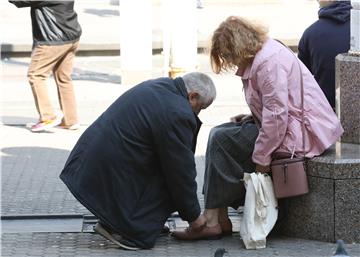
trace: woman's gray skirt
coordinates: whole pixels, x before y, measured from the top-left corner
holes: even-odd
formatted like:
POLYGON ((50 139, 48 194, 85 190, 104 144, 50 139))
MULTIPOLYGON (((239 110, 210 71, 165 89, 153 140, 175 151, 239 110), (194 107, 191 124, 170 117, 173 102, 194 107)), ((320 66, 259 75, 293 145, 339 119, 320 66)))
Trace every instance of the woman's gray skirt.
POLYGON ((243 124, 230 122, 215 127, 210 131, 206 153, 204 183, 203 189, 205 205, 206 209, 220 208, 229 206, 236 209, 244 204, 245 194, 245 188, 243 184, 243 176, 244 172, 250 173, 255 171, 255 165, 252 161, 252 155, 254 148, 255 142, 259 132, 254 123, 247 123, 243 124))

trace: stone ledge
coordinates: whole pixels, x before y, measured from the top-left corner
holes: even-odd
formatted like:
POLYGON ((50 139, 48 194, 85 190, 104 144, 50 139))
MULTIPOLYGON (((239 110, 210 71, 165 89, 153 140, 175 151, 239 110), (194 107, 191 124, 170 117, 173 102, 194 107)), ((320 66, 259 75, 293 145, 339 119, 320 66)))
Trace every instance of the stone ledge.
POLYGON ((309 193, 302 196, 287 199, 288 205, 288 214, 281 227, 281 232, 285 235, 319 241, 334 242, 338 239, 342 239, 348 243, 356 243, 360 242, 360 203, 358 200, 360 193, 360 162, 359 149, 360 145, 342 143, 332 147, 321 156, 313 159, 307 163, 307 168, 309 187, 309 193))
POLYGON ((320 157, 315 157, 307 162, 307 172, 309 176, 324 178, 335 179, 343 179, 360 178, 360 145, 356 144, 341 143, 337 143, 323 153, 320 157))

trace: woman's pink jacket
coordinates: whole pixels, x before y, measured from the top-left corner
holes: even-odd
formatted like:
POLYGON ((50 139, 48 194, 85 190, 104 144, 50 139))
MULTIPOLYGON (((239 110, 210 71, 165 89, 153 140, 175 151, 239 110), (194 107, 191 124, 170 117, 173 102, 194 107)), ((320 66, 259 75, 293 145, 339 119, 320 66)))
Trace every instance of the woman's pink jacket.
POLYGON ((269 38, 264 44, 262 48, 256 55, 252 63, 244 70, 238 70, 236 74, 242 77, 246 101, 252 113, 258 118, 261 123, 261 127, 256 142, 252 158, 255 163, 266 166, 270 164, 272 152, 287 152, 291 153, 294 151, 296 155, 302 155, 301 100, 301 83, 300 76, 302 76, 304 92, 305 156, 309 158, 320 154, 337 141, 343 132, 340 122, 313 76, 303 63, 286 47, 277 41, 269 38), (301 74, 299 71, 301 66, 301 74))

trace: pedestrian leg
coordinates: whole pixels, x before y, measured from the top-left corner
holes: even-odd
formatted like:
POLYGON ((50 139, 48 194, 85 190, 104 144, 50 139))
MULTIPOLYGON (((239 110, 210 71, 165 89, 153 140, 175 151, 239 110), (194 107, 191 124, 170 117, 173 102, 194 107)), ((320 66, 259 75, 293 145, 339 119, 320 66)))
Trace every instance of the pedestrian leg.
POLYGON ((55 67, 53 72, 55 80, 57 85, 60 107, 64 115, 62 125, 66 126, 71 126, 78 123, 78 119, 76 101, 74 89, 71 77, 72 72, 73 68, 73 63, 76 51, 78 46, 78 42, 77 42, 70 45, 66 45, 67 47, 65 54, 55 67))

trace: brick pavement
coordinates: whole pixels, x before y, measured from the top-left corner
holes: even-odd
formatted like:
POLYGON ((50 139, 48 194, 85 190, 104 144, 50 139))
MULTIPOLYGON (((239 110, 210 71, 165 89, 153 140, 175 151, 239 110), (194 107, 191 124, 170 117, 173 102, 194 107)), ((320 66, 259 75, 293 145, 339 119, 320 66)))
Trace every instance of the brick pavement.
MULTIPOLYGON (((3 139, 2 144, 6 146, 1 149, 2 161, 1 165, 2 171, 2 202, 1 215, 35 215, 58 214, 86 214, 89 212, 85 208, 74 199, 66 187, 59 178, 60 173, 72 147, 85 128, 85 125, 79 131, 70 131, 54 128, 48 133, 31 133, 25 126, 2 126, 2 133, 7 136, 3 139)), ((197 159, 199 185, 202 185, 203 164, 204 160, 200 155, 197 159)), ((199 195, 201 195, 201 187, 199 187, 199 195)))
MULTIPOLYGON (((64 144, 61 145, 54 140, 54 133, 44 133, 32 134, 23 126, 3 126, 2 131, 13 143, 11 146, 6 137, 3 141, 2 155, 2 202, 1 215, 8 215, 52 214, 73 213, 87 213, 86 209, 76 202, 58 177, 69 153, 69 149, 64 149, 64 144)), ((67 145, 71 147, 75 139, 80 135, 82 130, 75 132, 71 135, 62 131, 57 132, 56 137, 62 137, 62 141, 68 141, 67 145)))
MULTIPOLYGON (((335 248, 334 244, 298 239, 278 237, 271 237, 268 241, 267 248, 258 250, 245 250, 240 242, 239 235, 235 234, 231 237, 227 237, 220 240, 210 241, 185 242, 177 241, 169 236, 161 237, 157 240, 156 246, 150 250, 143 250, 134 252, 121 250, 97 234, 87 233, 26 233, 22 234, 4 234, 2 237, 2 257, 9 257, 39 256, 50 257, 68 257, 105 256, 109 257, 116 256, 126 256, 130 257, 141 256, 164 257, 168 256, 175 257, 211 257, 217 248, 223 248, 227 249, 229 253, 224 256, 234 257, 236 256, 251 257, 269 256, 284 257, 329 257, 333 255, 335 248)), ((354 245, 349 245, 346 249, 352 257, 360 256, 360 250, 358 246, 354 245)))

